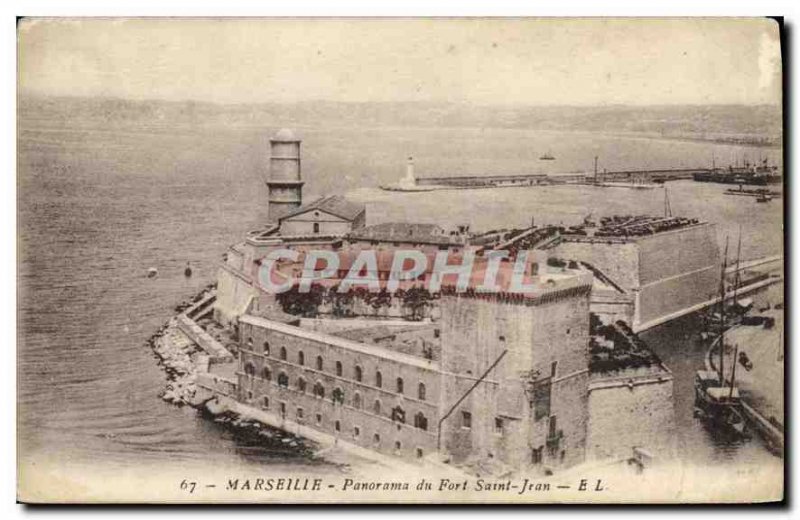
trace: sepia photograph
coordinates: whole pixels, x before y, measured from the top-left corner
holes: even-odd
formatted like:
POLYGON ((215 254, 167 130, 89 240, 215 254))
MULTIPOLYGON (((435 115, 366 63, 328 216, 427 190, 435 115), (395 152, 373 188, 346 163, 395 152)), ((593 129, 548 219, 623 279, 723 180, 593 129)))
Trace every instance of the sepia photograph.
POLYGON ((17 501, 28 504, 762 504, 785 500, 785 200, 783 19, 766 17, 556 18, 516 17, 393 18, 33 17, 17 19, 16 178, 16 388, 17 501))

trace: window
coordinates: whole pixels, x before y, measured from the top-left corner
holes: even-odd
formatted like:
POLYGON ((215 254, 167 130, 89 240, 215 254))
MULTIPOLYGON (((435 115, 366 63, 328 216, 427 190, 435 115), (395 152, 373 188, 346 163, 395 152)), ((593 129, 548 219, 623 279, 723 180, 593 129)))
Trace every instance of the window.
POLYGON ((381 388, 382 386, 382 375, 380 371, 376 371, 375 380, 375 385, 376 387, 381 388))
POLYGON ((285 417, 286 413, 286 404, 285 402, 281 402, 280 405, 280 413, 282 417, 285 417))
POLYGON ((269 397, 263 397, 262 407, 265 409, 269 409, 269 397))
POLYGON ((316 422, 319 424, 323 423, 322 422, 322 415, 320 414, 316 414, 316 422))
POLYGON ((286 359, 287 361, 287 352, 285 347, 281 347, 280 352, 280 359, 285 361, 286 359))
POLYGON ((248 338, 246 344, 247 342, 247 345, 248 349, 252 350, 253 348, 253 340, 252 338, 248 338))
POLYGON ((495 418, 495 433, 502 435, 504 431, 504 427, 503 420, 502 418, 495 418))
POLYGON ((553 438, 557 437, 556 436, 557 421, 555 415, 551 415, 549 418, 548 427, 548 437, 553 438))
POLYGON ((248 390, 247 395, 248 400, 252 400, 253 398, 253 392, 248 390))
POLYGON ((462 411, 462 428, 470 429, 472 424, 472 418, 471 413, 466 411, 462 411))
POLYGON ((345 394, 344 396, 344 392, 340 387, 336 387, 332 393, 332 400, 334 403, 343 404, 344 402, 345 394))
POLYGON ((541 446, 537 449, 532 449, 531 452, 531 460, 532 464, 539 464, 541 463, 543 459, 542 454, 543 456, 543 446, 541 446))
POLYGON ((271 371, 269 367, 270 366, 264 366, 262 370, 262 378, 266 381, 271 381, 271 371))
POLYGON ((557 373, 558 362, 557 361, 553 361, 551 364, 551 378, 555 378, 557 373))
POLYGON ((298 354, 298 364, 302 366, 305 364, 305 360, 304 353, 303 351, 299 351, 298 354))
POLYGON ((323 363, 323 359, 321 356, 317 356, 316 361, 316 368, 318 371, 322 371, 323 369, 324 364, 323 363))
POLYGON ((425 383, 419 383, 418 388, 418 397, 419 399, 424 401, 426 398, 426 388, 424 384, 425 383))
POLYGON ((380 444, 380 435, 377 433, 375 433, 373 437, 373 442, 376 447, 378 447, 380 444))
POLYGON ((339 420, 338 420, 336 421, 335 422, 335 426, 334 424, 335 431, 340 432, 341 430, 341 424, 339 420))
POLYGON ((325 392, 323 385, 318 380, 315 385, 313 391, 314 396, 315 396, 319 398, 324 398, 325 392))
POLYGON ((353 400, 353 407, 359 409, 360 409, 362 405, 362 401, 361 396, 357 391, 354 395, 353 400))
POLYGON ((342 363, 339 361, 337 361, 335 367, 337 377, 338 376, 342 376, 343 371, 342 367, 342 363))
POLYGON ((263 351, 264 355, 269 356, 270 354, 270 346, 269 342, 265 341, 263 344, 263 351))
POLYGON ((373 411, 376 415, 380 415, 381 411, 381 404, 380 400, 375 400, 373 407, 373 411))
POLYGON ((357 426, 355 426, 353 430, 353 434, 354 438, 358 438, 360 435, 360 428, 357 426))
POLYGON ((534 383, 533 396, 534 420, 538 421, 543 418, 549 416, 550 412, 551 390, 551 381, 549 377, 546 380, 534 383))
POLYGON ((289 380, 288 375, 284 372, 280 372, 279 376, 278 374, 277 382, 280 387, 287 388, 289 384, 289 380))
POLYGON ((404 390, 404 383, 402 378, 398 377, 396 380, 396 392, 402 394, 404 390))
POLYGON ((392 409, 391 413, 391 417, 392 421, 398 422, 404 425, 406 415, 404 410, 401 406, 397 406, 392 409))
POLYGON ((417 448, 416 451, 416 455, 419 459, 423 458, 423 451, 421 448, 417 448))
POLYGON ((304 378, 300 377, 297 381, 297 389, 301 392, 306 392, 307 386, 306 380, 304 378))
POLYGON ((303 409, 299 407, 298 407, 296 411, 296 416, 298 419, 302 419, 303 417, 303 409))
POLYGON ((414 426, 419 429, 423 430, 427 430, 428 424, 428 420, 422 412, 418 412, 414 417, 414 426))
POLYGON ((401 450, 402 446, 401 442, 396 440, 394 446, 395 454, 399 454, 401 450))
POLYGON ((249 362, 246 362, 244 366, 244 371, 247 376, 254 376, 255 372, 255 367, 253 363, 249 362))
POLYGON ((356 381, 358 382, 362 382, 363 374, 362 369, 361 367, 357 365, 354 370, 354 376, 356 381))
POLYGON ((314 224, 313 222, 313 233, 317 234, 318 232, 319 234, 320 226, 319 228, 319 223, 315 222, 314 224))
POLYGON ((436 328, 435 330, 434 328, 434 338, 440 338, 441 333, 440 329, 436 328))

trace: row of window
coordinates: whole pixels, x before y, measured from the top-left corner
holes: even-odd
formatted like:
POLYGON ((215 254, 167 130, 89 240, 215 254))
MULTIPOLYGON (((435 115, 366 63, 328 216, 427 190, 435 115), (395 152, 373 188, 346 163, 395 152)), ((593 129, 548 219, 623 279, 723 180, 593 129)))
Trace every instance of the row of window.
MULTIPOLYGON (((405 410, 398 405, 391 409, 390 416, 393 421, 403 424, 406 424, 406 417, 405 410)), ((414 416, 414 426, 423 430, 427 430, 428 425, 428 421, 425 415, 421 411, 414 416)), ((336 387, 331 394, 332 403, 341 404, 345 404, 345 393, 342 388, 336 387)), ((312 388, 312 393, 316 398, 324 399, 326 393, 324 385, 318 380, 312 388)), ((283 370, 278 374, 277 383, 279 387, 285 388, 289 388, 289 376, 283 370)), ((363 403, 362 397, 359 392, 355 392, 351 404, 352 408, 362 409, 363 403)), ((307 392, 308 384, 304 377, 298 377, 296 383, 296 389, 301 392, 307 392)), ((372 412, 376 415, 381 415, 382 411, 382 402, 377 398, 372 405, 372 412)), ((249 362, 245 364, 245 374, 250 377, 254 377, 255 373, 255 366, 249 362)), ((264 367, 261 374, 263 379, 267 381, 272 381, 272 374, 269 367, 264 367)))
MULTIPOLYGON (((381 442, 381 438, 379 433, 373 434, 373 444, 376 449, 380 448, 381 442)), ((296 420, 301 421, 305 420, 303 407, 297 407, 296 412, 296 420)), ((286 417, 287 412, 286 402, 279 402, 279 410, 282 417, 286 417)), ((361 435, 361 430, 359 426, 353 426, 353 439, 359 439, 361 435)), ((262 403, 262 408, 266 409, 270 409, 270 402, 269 397, 264 397, 262 403)), ((402 442, 398 440, 394 444, 395 453, 398 455, 402 448, 402 442)), ((337 420, 334 423, 334 429, 337 433, 342 431, 341 421, 337 420)), ((317 425, 322 426, 323 422, 323 418, 322 414, 317 413, 315 417, 317 425)), ((416 457, 421 459, 424 455, 422 448, 416 448, 416 457)), ((249 395, 252 399, 252 394, 249 395)), ((425 424, 427 425, 427 420, 425 424)))
MULTIPOLYGON (((358 382, 364 382, 364 374, 361 366, 355 365, 353 371, 353 379, 358 382)), ((383 388, 383 377, 380 370, 376 370, 374 377, 374 385, 378 388, 383 388)), ((424 384, 420 382, 417 387, 417 398, 421 400, 426 400, 426 388, 424 384)), ((395 391, 401 394, 405 391, 403 378, 399 377, 395 381, 395 391)), ((317 371, 324 372, 324 361, 322 356, 317 356, 315 362, 315 367, 317 371)), ((343 377, 343 366, 340 361, 336 361, 335 366, 335 375, 338 377, 343 377)), ((305 366, 305 353, 300 349, 297 356, 297 364, 301 366, 305 366)), ((285 347, 281 347, 279 353, 279 359, 282 361, 288 361, 287 351, 285 347)), ((264 342, 264 355, 269 356, 270 354, 269 342, 264 342)), ((252 337, 248 341, 248 345, 252 351, 253 344, 252 337)))

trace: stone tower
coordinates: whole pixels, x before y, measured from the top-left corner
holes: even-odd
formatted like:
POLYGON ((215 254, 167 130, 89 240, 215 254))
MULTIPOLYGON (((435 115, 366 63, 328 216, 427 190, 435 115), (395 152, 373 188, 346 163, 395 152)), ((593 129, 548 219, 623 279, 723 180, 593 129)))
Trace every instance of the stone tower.
POLYGON ((269 176, 266 182, 269 192, 268 218, 270 222, 277 223, 280 217, 299 207, 302 203, 302 189, 300 149, 301 140, 295 137, 294 133, 288 129, 280 129, 270 140, 271 153, 270 158, 269 176))

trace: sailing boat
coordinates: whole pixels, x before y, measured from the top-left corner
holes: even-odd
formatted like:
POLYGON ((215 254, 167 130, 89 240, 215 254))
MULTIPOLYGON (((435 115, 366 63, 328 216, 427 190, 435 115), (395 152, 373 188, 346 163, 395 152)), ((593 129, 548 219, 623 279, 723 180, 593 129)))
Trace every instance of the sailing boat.
POLYGON ((735 348, 729 385, 724 374, 725 340, 725 330, 727 326, 725 314, 725 275, 727 268, 727 242, 721 271, 720 288, 720 301, 719 308, 721 319, 719 335, 717 341, 719 348, 718 371, 701 370, 697 371, 694 384, 695 388, 695 415, 704 419, 711 428, 718 431, 724 431, 739 436, 746 436, 746 424, 742 410, 742 404, 739 392, 735 385, 736 361, 738 354, 738 344, 735 348))
POLYGON ((548 152, 547 152, 539 157, 540 160, 555 160, 555 158, 551 153, 549 150, 548 152))

